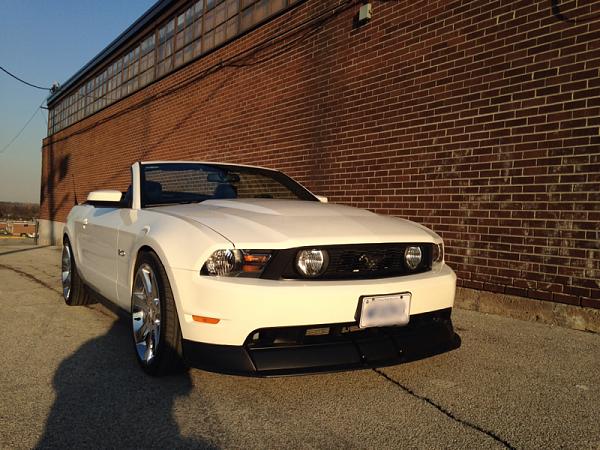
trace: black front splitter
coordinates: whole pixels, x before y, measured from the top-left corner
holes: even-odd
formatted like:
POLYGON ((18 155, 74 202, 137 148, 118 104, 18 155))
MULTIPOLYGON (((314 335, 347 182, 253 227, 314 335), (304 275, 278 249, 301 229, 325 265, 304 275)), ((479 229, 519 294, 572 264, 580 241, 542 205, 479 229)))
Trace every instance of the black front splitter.
MULTIPOLYGON (((268 344, 247 340, 245 345, 237 346, 210 344, 184 340, 183 345, 184 358, 190 366, 222 373, 256 376, 272 376, 334 371, 387 366, 422 359, 446 352, 460 347, 461 339, 454 331, 450 317, 450 310, 444 310, 412 317, 409 325, 402 327, 392 327, 368 329, 336 336, 307 337, 299 342, 283 344, 268 344)), ((288 334, 300 326, 268 330, 288 334)))

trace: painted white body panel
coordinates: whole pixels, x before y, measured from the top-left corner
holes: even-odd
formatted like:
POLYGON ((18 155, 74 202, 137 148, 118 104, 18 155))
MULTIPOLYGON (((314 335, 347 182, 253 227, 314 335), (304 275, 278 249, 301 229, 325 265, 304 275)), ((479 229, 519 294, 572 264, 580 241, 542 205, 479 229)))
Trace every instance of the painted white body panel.
POLYGON ((385 279, 342 281, 309 281, 291 280, 281 281, 241 278, 213 278, 197 276, 196 272, 176 269, 171 271, 171 276, 175 281, 176 297, 185 298, 179 311, 180 323, 184 338, 195 341, 218 344, 242 345, 249 334, 260 328, 303 325, 312 325, 354 322, 360 296, 408 292, 412 294, 410 309, 411 315, 453 307, 456 276, 448 266, 443 266, 442 271, 385 279), (217 317, 222 320, 216 325, 193 322, 192 315, 217 317))
POLYGON ((249 334, 257 328, 353 322, 360 296, 406 292, 412 292, 410 313, 415 314, 453 307, 457 276, 445 263, 436 270, 415 275, 371 280, 332 281, 270 280, 255 278, 213 277, 200 275, 201 266, 215 250, 231 248, 248 249, 281 249, 308 246, 362 243, 442 243, 439 236, 421 225, 408 221, 346 206, 309 201, 261 199, 209 200, 196 204, 178 205, 141 208, 139 162, 132 167, 133 197, 131 207, 121 208, 80 205, 73 207, 64 229, 73 247, 76 264, 84 281, 108 299, 125 310, 130 312, 133 272, 138 252, 143 248, 155 251, 166 270, 174 296, 183 336, 187 340, 218 344, 241 345, 249 334), (198 323, 192 320, 192 315, 220 318, 219 324, 198 323))
POLYGON ((408 221, 392 217, 378 215, 368 211, 347 206, 307 201, 291 200, 242 199, 238 200, 208 200, 199 204, 169 206, 154 208, 162 214, 178 217, 184 217, 205 225, 225 236, 238 248, 277 249, 316 245, 327 245, 359 243, 406 242, 436 242, 441 240, 435 234, 408 221))

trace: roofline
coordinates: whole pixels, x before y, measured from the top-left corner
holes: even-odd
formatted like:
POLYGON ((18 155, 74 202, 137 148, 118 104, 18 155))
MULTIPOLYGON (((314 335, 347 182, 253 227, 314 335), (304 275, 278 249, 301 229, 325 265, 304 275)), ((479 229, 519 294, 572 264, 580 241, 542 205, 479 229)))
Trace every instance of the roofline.
POLYGON ((118 50, 127 41, 146 27, 150 23, 160 16, 164 11, 174 4, 178 0, 158 0, 140 17, 99 53, 73 75, 56 91, 50 94, 47 100, 47 104, 51 104, 67 93, 70 89, 96 69, 118 50))

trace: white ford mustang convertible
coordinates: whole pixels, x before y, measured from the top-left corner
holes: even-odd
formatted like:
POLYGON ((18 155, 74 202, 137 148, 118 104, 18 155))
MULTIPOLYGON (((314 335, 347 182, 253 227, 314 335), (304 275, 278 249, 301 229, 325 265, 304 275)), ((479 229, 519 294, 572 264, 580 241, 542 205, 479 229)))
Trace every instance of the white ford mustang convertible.
POLYGON ((459 347, 460 339, 454 332, 451 320, 456 281, 455 273, 444 263, 444 249, 441 237, 419 224, 342 205, 330 204, 281 172, 257 167, 203 162, 145 162, 133 164, 131 185, 127 191, 103 190, 90 192, 86 202, 71 209, 64 231, 62 261, 62 287, 67 305, 83 305, 99 294, 130 314, 134 352, 142 368, 151 375, 162 375, 191 366, 232 373, 275 374, 393 364, 440 353, 459 347))

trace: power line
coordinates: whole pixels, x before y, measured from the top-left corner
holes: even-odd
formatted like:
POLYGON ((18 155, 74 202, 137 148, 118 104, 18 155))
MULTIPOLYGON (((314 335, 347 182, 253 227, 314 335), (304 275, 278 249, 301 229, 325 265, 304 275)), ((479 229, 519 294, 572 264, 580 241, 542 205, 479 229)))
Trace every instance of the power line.
POLYGON ((13 74, 1 66, 0 65, 0 70, 1 70, 13 78, 19 81, 24 84, 37 89, 50 91, 51 89, 52 88, 43 87, 30 83, 24 80, 13 74))
POLYGON ((31 122, 38 112, 45 101, 45 98, 39 106, 37 106, 35 110, 31 116, 25 124, 20 130, 5 146, 0 149, 0 155, 2 155, 5 151, 9 149, 12 144, 16 141, 31 122))

